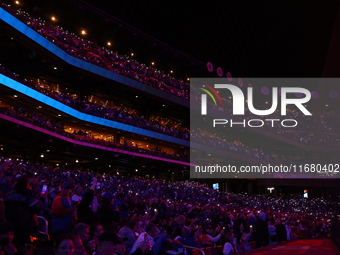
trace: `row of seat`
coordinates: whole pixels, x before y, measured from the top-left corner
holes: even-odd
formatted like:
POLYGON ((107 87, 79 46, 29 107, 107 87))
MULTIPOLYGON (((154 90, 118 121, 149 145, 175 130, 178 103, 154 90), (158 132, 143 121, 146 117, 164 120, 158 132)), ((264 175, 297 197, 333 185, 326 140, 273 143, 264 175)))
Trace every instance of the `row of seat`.
MULTIPOLYGON (((192 255, 222 255, 223 253, 223 249, 222 245, 217 245, 219 246, 212 247, 208 247, 197 249, 193 249, 192 251, 192 255)), ((256 242, 254 241, 248 243, 250 244, 250 245, 253 250, 256 246, 256 242)))

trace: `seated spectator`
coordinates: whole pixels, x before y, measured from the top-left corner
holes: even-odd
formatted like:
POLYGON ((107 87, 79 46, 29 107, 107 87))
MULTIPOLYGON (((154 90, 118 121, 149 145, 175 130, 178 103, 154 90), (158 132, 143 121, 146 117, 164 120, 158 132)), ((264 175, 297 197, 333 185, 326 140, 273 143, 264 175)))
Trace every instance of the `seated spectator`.
MULTIPOLYGON (((115 193, 117 207, 124 210, 127 224, 130 218, 137 222, 140 228, 136 227, 136 235, 141 234, 146 239, 150 236, 153 240, 153 246, 151 241, 144 243, 144 238, 134 254, 142 253, 142 249, 147 253, 158 255, 166 253, 176 253, 180 250, 171 248, 165 229, 171 234, 174 218, 176 218, 176 224, 184 224, 174 230, 174 239, 186 245, 198 247, 196 239, 203 235, 201 231, 196 231, 199 225, 204 224, 207 231, 203 233, 211 243, 209 235, 213 238, 221 234, 219 241, 223 245, 228 241, 235 252, 250 250, 249 240, 253 240, 251 229, 256 229, 259 235, 261 228, 259 228, 261 221, 265 223, 265 212, 271 219, 276 219, 275 226, 279 240, 287 239, 287 231, 285 225, 296 233, 298 238, 323 238, 330 234, 333 217, 327 214, 338 204, 325 198, 313 199, 283 197, 277 198, 258 195, 234 194, 213 190, 206 185, 193 182, 168 182, 164 180, 146 178, 115 173, 100 174, 67 167, 59 167, 36 164, 16 160, 12 162, 13 171, 8 171, 12 176, 23 175, 15 179, 19 180, 25 176, 25 172, 34 170, 36 186, 47 184, 50 188, 52 183, 56 186, 64 182, 63 188, 68 185, 70 178, 76 184, 85 188, 93 178, 97 178, 104 188, 115 193), (244 228, 239 244, 235 238, 230 237, 231 232, 223 235, 223 227, 232 229, 239 215, 251 214, 255 207, 260 211, 259 218, 248 231, 244 228), (150 219, 150 214, 144 211, 143 215, 137 214, 138 210, 136 206, 138 199, 148 212, 152 211, 152 203, 156 203, 154 208, 158 208, 159 215, 155 212, 154 217, 150 219), (148 224, 153 220, 157 222, 160 232, 157 236, 152 237, 148 224), (156 197, 165 197, 164 206, 165 214, 161 213, 156 197), (190 210, 192 204, 195 204, 195 210, 190 210), (300 210, 299 215, 294 211, 300 210), (317 204, 318 210, 314 211, 317 204), (217 226, 214 231, 212 226, 217 226), (190 225, 184 226, 190 221, 190 225)), ((99 238, 102 228, 96 222, 91 228, 91 237, 99 245, 99 238)), ((80 237, 81 243, 74 240, 76 247, 80 247, 77 251, 82 252, 81 246, 83 242, 80 237)), ((115 225, 115 233, 119 230, 117 223, 113 221, 115 225)), ((263 224, 270 235, 269 225, 263 224)), ((111 192, 106 192, 109 196, 111 204, 112 196, 111 192)), ((99 197, 103 193, 102 189, 98 189, 99 197)), ((20 250, 20 246, 14 242, 15 247, 20 250)), ((134 231, 132 226, 127 233, 134 231)), ((78 224, 77 228, 81 229, 82 224, 78 224)), ((83 232, 86 240, 87 231, 83 232)), ((244 223, 240 223, 240 230, 244 223)), ((86 223, 84 228, 88 230, 86 223)), ((37 190, 41 193, 41 188, 37 190)), ((269 234, 267 238, 269 243, 269 234)), ((106 197, 104 193, 104 201, 106 197)))
POLYGON ((95 243, 93 242, 89 243, 90 237, 90 226, 84 223, 79 223, 75 225, 73 231, 74 234, 79 236, 86 249, 89 254, 93 252, 95 249, 95 243))
POLYGON ((150 223, 150 224, 146 226, 146 228, 145 232, 141 233, 138 238, 135 242, 133 246, 130 251, 130 254, 134 254, 132 253, 139 254, 140 252, 145 253, 150 253, 155 242, 154 239, 154 237, 158 235, 159 232, 158 229, 157 225, 150 223), (138 248, 138 252, 137 250, 138 248))
POLYGON ((7 255, 19 254, 18 251, 18 249, 14 246, 13 242, 14 234, 14 226, 11 222, 7 221, 4 221, 0 223, 0 254, 9 254, 7 255))
POLYGON ((115 232, 111 231, 104 231, 99 238, 99 245, 97 249, 93 254, 94 255, 111 255, 115 254, 120 255, 124 255, 126 252, 126 250, 124 242, 118 236, 115 232))
POLYGON ((135 230, 137 223, 135 220, 131 220, 119 230, 119 234, 121 237, 126 239, 126 241, 124 241, 126 245, 127 252, 129 255, 130 251, 130 250, 133 246, 136 240, 136 235, 135 230))
POLYGON ((202 247, 197 241, 196 237, 199 233, 200 232, 195 231, 195 236, 190 236, 191 232, 189 230, 189 232, 183 227, 177 227, 174 232, 173 235, 174 236, 173 240, 176 240, 180 242, 181 244, 194 247, 202 247))
POLYGON ((57 255, 73 255, 75 250, 74 241, 74 237, 70 234, 61 234, 55 239, 54 244, 54 254, 57 255))
POLYGON ((74 251, 74 255, 89 255, 87 254, 91 255, 93 253, 87 253, 86 249, 79 235, 74 235, 74 244, 75 248, 74 251))
POLYGON ((249 213, 248 215, 247 224, 247 229, 251 228, 250 227, 250 225, 252 225, 256 222, 256 218, 254 214, 253 213, 249 213))
POLYGON ((101 224, 97 222, 92 222, 94 223, 90 224, 90 242, 93 241, 95 246, 95 248, 97 248, 99 244, 99 239, 100 235, 104 232, 104 229, 101 224))
POLYGON ((172 240, 168 239, 164 249, 162 252, 162 254, 169 255, 180 255, 185 254, 185 250, 182 244, 179 242, 175 240, 172 240))
MULTIPOLYGON (((158 255, 163 253, 161 252, 164 252, 164 250, 168 241, 170 240, 167 235, 165 230, 161 229, 157 231, 159 233, 154 238, 155 243, 154 244, 152 247, 152 251, 154 255, 158 255)), ((176 241, 174 241, 177 243, 180 243, 176 241)), ((181 244, 180 246, 182 246, 181 244)))
POLYGON ((236 251, 234 244, 234 235, 233 233, 229 232, 226 237, 227 238, 227 242, 225 244, 223 248, 223 255, 227 255, 235 253, 236 251))
POLYGON ((184 215, 180 215, 175 218, 175 222, 173 223, 172 228, 174 230, 178 227, 184 227, 186 230, 185 223, 186 219, 184 215))
POLYGON ((277 238, 276 227, 272 224, 272 220, 268 220, 267 222, 268 226, 268 230, 270 239, 270 244, 276 244, 277 242, 277 238))
POLYGON ((74 226, 73 232, 75 235, 79 235, 79 236, 83 242, 83 243, 87 243, 89 241, 90 237, 90 226, 86 224, 82 223, 79 223, 74 226))
POLYGON ((250 245, 249 241, 252 237, 253 228, 251 228, 249 233, 245 233, 245 231, 242 235, 242 239, 241 237, 240 242, 241 251, 247 251, 252 249, 251 245, 250 245))
POLYGON ((196 239, 199 245, 204 247, 208 247, 210 244, 210 239, 204 234, 203 233, 202 229, 200 226, 196 231, 196 239))
POLYGON ((221 237, 225 234, 225 230, 221 229, 222 228, 218 225, 215 230, 211 227, 213 226, 208 225, 205 229, 205 233, 206 237, 210 240, 211 243, 215 243, 219 241, 221 237), (215 236, 215 237, 212 236, 216 235, 215 236), (218 233, 219 232, 221 233, 218 233))

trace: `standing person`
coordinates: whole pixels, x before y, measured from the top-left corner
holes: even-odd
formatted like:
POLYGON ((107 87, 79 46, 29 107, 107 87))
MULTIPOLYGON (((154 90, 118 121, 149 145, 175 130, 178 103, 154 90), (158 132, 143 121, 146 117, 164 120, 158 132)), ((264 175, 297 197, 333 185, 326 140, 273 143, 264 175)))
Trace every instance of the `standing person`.
POLYGON ((52 237, 56 237, 61 234, 70 233, 73 226, 75 222, 75 207, 72 206, 70 196, 73 186, 72 184, 66 182, 63 186, 61 191, 52 202, 52 237))
POLYGON ((71 199, 72 205, 76 206, 77 205, 78 205, 81 200, 81 196, 82 188, 79 184, 78 186, 76 186, 74 190, 74 194, 73 194, 71 199))
POLYGON ((37 233, 37 226, 36 215, 44 210, 45 207, 43 202, 39 201, 31 192, 31 186, 28 175, 24 175, 19 177, 16 184, 14 186, 13 191, 9 192, 6 197, 5 202, 6 219, 11 222, 14 226, 16 230, 15 242, 22 244, 30 242, 30 235, 37 233))
POLYGON ((236 220, 234 221, 233 230, 234 235, 238 242, 241 239, 242 235, 243 232, 245 227, 246 227, 246 223, 245 218, 243 214, 239 214, 236 220))
POLYGON ((269 236, 268 225, 265 221, 265 216, 264 212, 260 212, 258 218, 258 220, 254 223, 253 234, 254 238, 256 242, 256 246, 257 248, 261 247, 266 246, 269 244, 269 236))
POLYGON ((287 235, 287 240, 294 240, 295 238, 294 239, 292 231, 290 227, 291 217, 289 217, 285 222, 286 233, 287 235))
POLYGON ((79 223, 83 223, 90 224, 94 222, 95 222, 95 214, 92 209, 91 206, 94 196, 94 191, 90 189, 87 189, 82 192, 82 198, 81 200, 76 207, 77 207, 77 218, 79 223))
POLYGON ((287 241, 287 233, 284 223, 284 221, 282 221, 278 218, 276 222, 277 223, 276 225, 277 239, 279 243, 285 241, 287 241))
POLYGON ((12 191, 14 185, 12 182, 13 178, 12 173, 8 170, 10 170, 12 166, 6 162, 0 166, 0 189, 3 193, 4 197, 5 196, 11 191, 12 191))
MULTIPOLYGON (((5 195, 2 188, 0 188, 0 222, 2 222, 6 220, 5 213, 5 202, 4 204, 5 199, 5 195)), ((9 170, 10 166, 9 164, 5 163, 4 163, 0 165, 0 180, 1 178, 3 183, 3 175, 9 170)))
POLYGON ((90 188, 88 189, 82 190, 84 191, 80 193, 80 198, 81 198, 77 204, 77 218, 78 222, 80 222, 85 223, 89 225, 94 222, 95 222, 95 213, 97 209, 98 204, 94 202, 97 201, 94 191, 97 183, 97 178, 93 176, 92 180, 92 184, 90 188), (95 206, 95 211, 94 209, 95 206))
POLYGON ((106 192, 106 193, 102 195, 102 202, 98 209, 96 213, 96 216, 99 222, 100 222, 104 229, 106 229, 114 222, 118 223, 120 219, 119 218, 119 213, 112 208, 114 201, 113 196, 111 192, 106 192))

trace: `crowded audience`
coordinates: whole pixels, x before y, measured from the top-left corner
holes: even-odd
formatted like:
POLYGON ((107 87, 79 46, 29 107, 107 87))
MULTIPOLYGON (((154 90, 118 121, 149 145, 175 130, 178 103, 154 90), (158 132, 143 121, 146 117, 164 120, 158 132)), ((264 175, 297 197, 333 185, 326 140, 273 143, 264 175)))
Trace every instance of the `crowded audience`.
MULTIPOLYGON (((39 227, 33 219, 38 215, 44 216, 49 223, 49 235, 51 242, 45 245, 52 248, 53 241, 55 254, 63 254, 61 250, 71 250, 70 254, 104 254, 110 250, 115 250, 117 254, 167 254, 170 250, 179 254, 184 254, 185 247, 189 246, 203 249, 207 247, 220 247, 221 254, 230 254, 286 241, 307 238, 329 238, 334 214, 332 210, 333 202, 324 198, 312 199, 277 195, 267 196, 228 193, 211 189, 207 185, 189 181, 173 182, 157 179, 147 179, 142 177, 112 173, 99 174, 88 170, 72 169, 60 166, 56 167, 6 158, 2 158, 0 174, 9 177, 0 182, 0 189, 3 195, 5 216, 0 226, 2 248, 10 254, 20 251, 26 244, 31 242, 33 236, 37 237, 33 243, 35 249, 40 249, 42 236, 38 231, 39 227), (71 200, 77 189, 81 200, 71 200), (47 192, 42 192, 42 185, 48 186, 47 192), (20 220, 14 214, 22 213, 20 220), (8 235, 12 238, 5 239, 8 235), (85 205, 81 205, 85 199, 85 205)), ((188 247, 187 252, 193 252, 188 247)))

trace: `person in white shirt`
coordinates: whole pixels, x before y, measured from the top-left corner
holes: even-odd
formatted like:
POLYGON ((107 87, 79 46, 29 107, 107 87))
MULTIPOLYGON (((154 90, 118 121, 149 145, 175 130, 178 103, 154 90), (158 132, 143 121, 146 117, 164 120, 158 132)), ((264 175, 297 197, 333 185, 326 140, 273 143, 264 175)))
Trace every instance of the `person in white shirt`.
POLYGON ((143 253, 146 252, 150 252, 155 242, 154 241, 154 237, 158 235, 159 231, 157 225, 151 223, 146 226, 146 231, 140 234, 138 238, 135 242, 133 246, 130 251, 130 254, 134 253, 139 247, 143 253))
POLYGON ((226 242, 223 248, 223 255, 227 255, 235 253, 235 250, 233 245, 234 241, 234 234, 232 233, 231 232, 228 238, 227 237, 228 241, 229 242, 226 242))
POLYGON ((293 240, 294 238, 290 227, 290 223, 291 217, 290 217, 285 221, 285 225, 287 236, 287 240, 293 240))
POLYGON ((206 235, 209 240, 214 243, 218 241, 221 237, 222 236, 225 234, 225 230, 223 229, 218 225, 215 230, 214 232, 212 226, 208 225, 210 226, 207 226, 205 230, 207 231, 206 235), (213 232, 217 233, 219 232, 221 233, 217 234, 214 238, 213 236, 214 234, 213 232))
POLYGON ((76 186, 74 190, 74 194, 72 196, 71 201, 73 205, 77 205, 81 200, 81 196, 80 195, 82 191, 82 187, 79 185, 77 186, 76 186))
POLYGON ((270 242, 271 246, 272 244, 276 244, 277 243, 277 239, 276 226, 273 225, 271 220, 270 220, 266 223, 268 223, 268 230, 270 238, 270 242))
POLYGON ((242 234, 242 238, 240 240, 240 246, 242 246, 241 252, 242 251, 247 251, 252 249, 251 245, 250 245, 249 241, 252 236, 252 232, 253 230, 254 229, 250 228, 250 232, 248 233, 244 233, 242 234))

